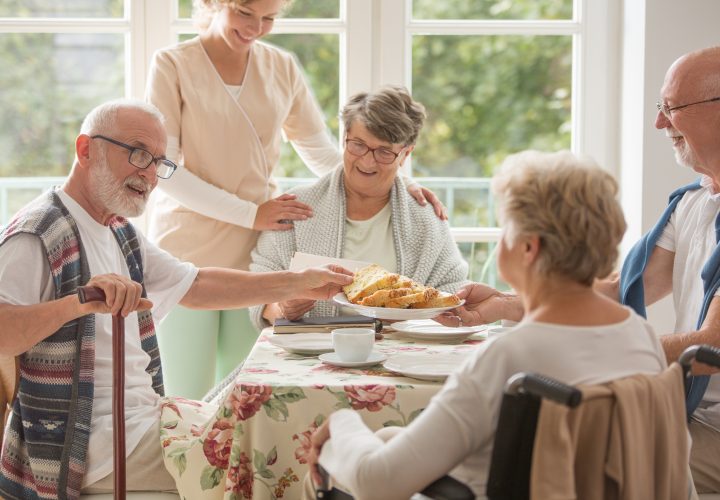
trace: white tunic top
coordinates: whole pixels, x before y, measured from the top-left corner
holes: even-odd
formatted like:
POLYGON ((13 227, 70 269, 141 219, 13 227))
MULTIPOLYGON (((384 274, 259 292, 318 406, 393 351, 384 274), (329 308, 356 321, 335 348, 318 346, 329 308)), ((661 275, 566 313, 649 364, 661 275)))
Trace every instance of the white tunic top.
POLYGON ((154 54, 145 98, 156 105, 165 116, 168 135, 168 156, 182 165, 171 179, 160 180, 150 212, 150 239, 180 258, 201 266, 215 266, 247 269, 258 234, 252 228, 258 206, 276 195, 276 182, 271 175, 279 159, 282 133, 293 142, 322 137, 330 153, 315 155, 322 160, 308 165, 319 175, 329 172, 341 161, 341 155, 327 134, 323 116, 293 55, 260 41, 253 44, 241 88, 233 90, 227 88, 197 37, 154 54))
POLYGON ((349 488, 355 498, 372 500, 407 498, 437 478, 452 470, 452 475, 472 488, 477 496, 483 498, 504 385, 509 377, 521 371, 538 372, 572 385, 601 383, 639 373, 658 373, 666 367, 664 353, 649 324, 628 308, 629 317, 620 323, 597 327, 574 327, 534 322, 523 322, 510 332, 480 344, 475 352, 447 381, 441 392, 434 397, 427 408, 405 429, 385 444, 363 424, 358 413, 344 409, 330 416, 331 439, 323 446, 320 462, 339 483, 349 488))
MULTIPOLYGON (((90 485, 112 472, 112 317, 108 314, 95 314, 95 360, 94 397, 88 453, 87 471, 82 486, 90 485)), ((12 238, 0 247, 0 302, 17 305, 30 305, 53 300, 54 286, 40 239, 31 235, 20 234, 12 238)), ((125 320, 125 393, 126 449, 128 457, 151 425, 158 425, 160 412, 158 404, 160 397, 153 391, 151 377, 145 370, 150 361, 148 354, 141 348, 137 314, 132 312, 125 320)), ((188 291, 198 271, 193 265, 181 262, 148 242, 138 233, 144 272, 144 281, 149 298, 153 303, 153 318, 156 325, 188 291)), ((58 195, 76 222, 88 261, 91 276, 114 273, 129 277, 126 261, 110 228, 97 222, 65 192, 57 191, 58 195)))

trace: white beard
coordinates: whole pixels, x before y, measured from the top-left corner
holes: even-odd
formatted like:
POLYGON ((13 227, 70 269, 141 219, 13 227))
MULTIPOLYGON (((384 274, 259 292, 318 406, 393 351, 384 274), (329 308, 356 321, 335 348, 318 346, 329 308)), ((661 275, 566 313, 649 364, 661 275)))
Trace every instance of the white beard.
POLYGON ((96 166, 91 169, 90 177, 91 185, 99 199, 110 213, 124 217, 137 217, 143 213, 152 188, 143 180, 139 177, 129 177, 123 182, 116 179, 107 161, 107 157, 103 155, 96 166), (144 190, 144 196, 140 198, 127 193, 128 186, 144 190))

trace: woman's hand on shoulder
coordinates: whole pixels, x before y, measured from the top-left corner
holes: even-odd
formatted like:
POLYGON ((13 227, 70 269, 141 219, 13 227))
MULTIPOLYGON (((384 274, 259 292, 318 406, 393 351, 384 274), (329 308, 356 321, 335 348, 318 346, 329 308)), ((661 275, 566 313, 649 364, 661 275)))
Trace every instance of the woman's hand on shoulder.
POLYGON ((313 215, 312 208, 308 205, 296 200, 296 195, 290 194, 284 194, 267 201, 258 207, 253 227, 256 230, 288 230, 293 228, 292 220, 305 220, 313 215))
POLYGON ((414 182, 407 185, 407 191, 421 206, 425 206, 429 202, 432 206, 437 217, 442 220, 448 220, 448 216, 446 208, 435 194, 430 190, 414 182))

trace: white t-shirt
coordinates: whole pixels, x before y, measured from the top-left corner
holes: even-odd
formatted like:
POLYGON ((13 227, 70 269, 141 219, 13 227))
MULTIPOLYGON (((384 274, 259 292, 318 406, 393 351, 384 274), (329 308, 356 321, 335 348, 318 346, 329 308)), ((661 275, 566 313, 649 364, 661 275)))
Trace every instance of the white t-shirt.
MULTIPOLYGON (((712 194, 710 187, 710 180, 703 176, 701 189, 687 192, 680 201, 656 245, 674 253, 673 276, 673 298, 676 315, 675 333, 696 331, 698 317, 702 306, 704 294, 701 273, 702 269, 717 245, 715 233, 715 221, 720 211, 720 194, 712 194)), ((712 404, 720 402, 720 375, 713 375, 703 399, 702 408, 697 409, 694 416, 720 430, 720 404, 712 404)), ((714 296, 720 295, 720 289, 714 296)))
POLYGON ((444 387, 431 401, 429 405, 409 426, 385 444, 364 425, 358 413, 343 409, 330 417, 330 432, 332 437, 323 447, 320 462, 340 484, 348 487, 357 499, 408 498, 435 479, 452 470, 452 475, 472 488, 477 496, 484 498, 492 447, 504 386, 509 377, 521 371, 538 372, 572 385, 601 383, 639 373, 658 373, 666 367, 665 355, 650 325, 628 308, 629 318, 617 324, 595 327, 574 327, 534 322, 522 322, 514 329, 479 345, 476 352, 448 379, 444 387))
MULTIPOLYGON (((96 329, 94 398, 88 454, 87 470, 82 486, 94 483, 112 472, 112 317, 108 314, 95 314, 96 329)), ((12 238, 0 247, 0 302, 17 305, 30 305, 53 300, 54 286, 41 242, 38 237, 22 234, 12 238)), ((136 312, 125 318, 125 397, 126 451, 129 456, 148 429, 159 421, 159 397, 152 388, 151 377, 145 370, 151 359, 141 348, 136 312)), ((182 262, 150 243, 138 232, 144 272, 144 281, 149 298, 154 304, 152 312, 156 325, 188 291, 198 271, 192 264, 182 262)), ((98 223, 66 193, 58 191, 59 196, 76 222, 88 261, 91 276, 114 273, 130 277, 125 260, 112 232, 108 227, 98 223)))
POLYGON ((346 217, 345 224, 345 240, 343 246, 343 258, 354 260, 372 262, 381 266, 390 272, 397 272, 397 258, 391 221, 392 209, 391 204, 387 203, 378 213, 366 220, 358 221, 346 217))
MULTIPOLYGON (((397 260, 391 220, 392 210, 391 204, 388 202, 380 211, 369 219, 360 221, 351 219, 346 216, 345 223, 345 240, 343 244, 343 258, 353 260, 371 262, 376 263, 392 273, 397 272, 397 260)), ((341 307, 341 315, 356 315, 357 311, 348 307, 341 307)))

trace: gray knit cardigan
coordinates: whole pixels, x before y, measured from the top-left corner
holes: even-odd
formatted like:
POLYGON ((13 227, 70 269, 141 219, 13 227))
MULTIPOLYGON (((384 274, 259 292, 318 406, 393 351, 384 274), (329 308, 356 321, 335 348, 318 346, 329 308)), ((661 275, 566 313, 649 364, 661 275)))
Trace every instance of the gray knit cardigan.
MULTIPOLYGON (((392 208, 391 221, 399 272, 423 284, 453 293, 466 282, 468 268, 451 236, 448 224, 436 217, 431 205, 421 206, 408 194, 403 180, 398 175, 392 187, 390 201, 392 208)), ((310 186, 302 186, 288 191, 297 195, 297 199, 313 208, 314 216, 304 221, 295 221, 293 229, 286 231, 263 231, 252 254, 251 271, 260 272, 287 270, 295 251, 338 258, 343 257, 345 234, 346 204, 343 167, 339 166, 336 170, 326 175, 310 186)), ((313 309, 305 316, 339 316, 339 308, 331 301, 318 301, 313 309)), ((250 316, 255 326, 260 329, 270 325, 262 317, 264 306, 250 307, 250 316)))

